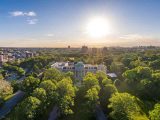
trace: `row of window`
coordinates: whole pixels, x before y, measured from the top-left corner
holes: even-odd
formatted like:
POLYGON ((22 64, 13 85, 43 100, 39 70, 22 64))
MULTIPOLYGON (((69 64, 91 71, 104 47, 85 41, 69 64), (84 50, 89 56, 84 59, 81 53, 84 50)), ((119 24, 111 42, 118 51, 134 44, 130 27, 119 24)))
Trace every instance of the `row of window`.
POLYGON ((97 67, 85 67, 85 69, 97 69, 97 67))
POLYGON ((68 69, 75 69, 75 67, 63 67, 63 70, 68 69))
MULTIPOLYGON (((74 67, 63 67, 63 70, 67 70, 65 69, 71 70, 76 68, 74 67)), ((97 67, 85 67, 85 69, 96 69, 97 71, 97 67)))

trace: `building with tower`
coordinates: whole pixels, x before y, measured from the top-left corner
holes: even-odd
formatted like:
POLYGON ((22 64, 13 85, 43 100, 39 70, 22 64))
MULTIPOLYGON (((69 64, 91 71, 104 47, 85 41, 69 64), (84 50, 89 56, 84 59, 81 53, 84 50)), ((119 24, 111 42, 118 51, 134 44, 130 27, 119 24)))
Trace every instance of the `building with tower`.
POLYGON ((98 71, 104 71, 102 72, 106 73, 106 69, 107 69, 105 65, 101 64, 97 65, 85 64, 82 62, 75 62, 77 63, 71 62, 56 62, 50 66, 52 67, 50 68, 55 68, 63 72, 67 72, 70 71, 74 73, 74 75, 75 79, 82 80, 83 78, 86 74, 88 72, 96 73, 98 71))

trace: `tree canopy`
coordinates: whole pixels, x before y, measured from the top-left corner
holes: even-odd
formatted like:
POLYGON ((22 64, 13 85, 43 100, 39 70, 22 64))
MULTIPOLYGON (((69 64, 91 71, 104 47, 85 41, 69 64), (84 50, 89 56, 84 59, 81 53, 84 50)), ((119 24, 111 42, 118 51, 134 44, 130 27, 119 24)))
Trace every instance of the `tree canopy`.
POLYGON ((114 93, 110 99, 109 98, 110 104, 107 106, 112 109, 112 112, 110 114, 111 118, 113 118, 115 120, 137 120, 137 118, 143 118, 143 120, 148 120, 148 119, 141 109, 137 102, 138 98, 127 93, 115 93, 115 95, 114 93))

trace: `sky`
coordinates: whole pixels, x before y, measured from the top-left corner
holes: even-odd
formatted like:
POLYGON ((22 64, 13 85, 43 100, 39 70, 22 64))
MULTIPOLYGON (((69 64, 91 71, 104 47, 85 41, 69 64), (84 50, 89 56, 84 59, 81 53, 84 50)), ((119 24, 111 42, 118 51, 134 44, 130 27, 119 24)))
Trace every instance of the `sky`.
POLYGON ((91 47, 116 46, 128 46, 153 45, 160 46, 160 6, 160 0, 0 0, 0 47, 66 47, 69 45, 72 47, 79 47, 83 45, 87 45, 91 47), (99 38, 94 38, 90 36, 86 33, 86 27, 89 22, 95 17, 100 18, 104 18, 108 21, 110 29, 110 33, 103 37, 99 38))

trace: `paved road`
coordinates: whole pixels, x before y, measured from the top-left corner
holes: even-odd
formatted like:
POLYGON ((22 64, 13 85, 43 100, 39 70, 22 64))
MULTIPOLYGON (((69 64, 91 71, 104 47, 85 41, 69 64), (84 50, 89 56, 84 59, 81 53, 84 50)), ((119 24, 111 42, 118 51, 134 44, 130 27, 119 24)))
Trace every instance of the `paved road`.
POLYGON ((48 120, 57 120, 58 115, 59 117, 59 111, 58 113, 59 110, 57 106, 54 106, 49 116, 48 120))
POLYGON ((107 119, 104 113, 99 105, 97 105, 96 108, 96 120, 107 120, 107 119))
POLYGON ((24 96, 25 93, 21 91, 17 91, 13 97, 4 103, 2 107, 0 109, 0 119, 4 118, 13 108, 24 96))

